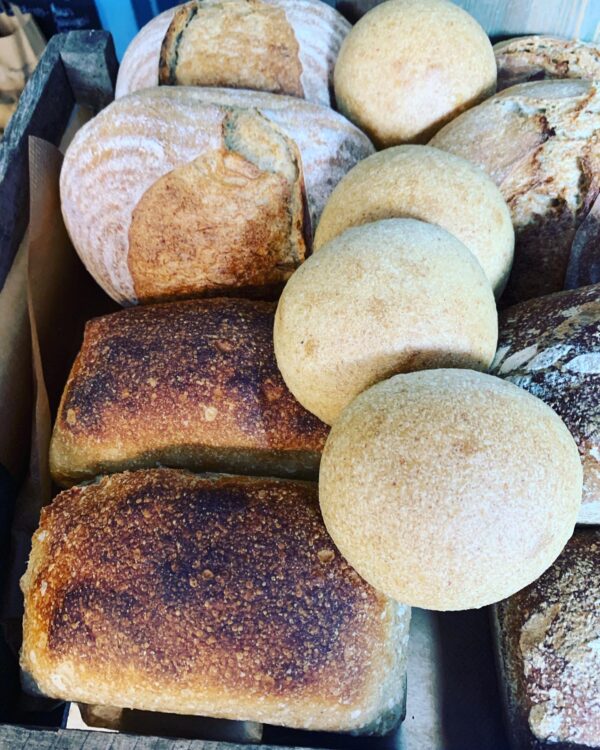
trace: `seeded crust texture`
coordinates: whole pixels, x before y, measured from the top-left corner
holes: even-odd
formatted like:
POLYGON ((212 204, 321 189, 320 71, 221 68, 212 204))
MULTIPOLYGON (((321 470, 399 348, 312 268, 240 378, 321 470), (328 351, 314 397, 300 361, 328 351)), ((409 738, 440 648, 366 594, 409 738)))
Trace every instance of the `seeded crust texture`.
POLYGON ((275 303, 230 299, 213 299, 178 302, 133 308, 88 321, 82 347, 71 371, 61 400, 50 446, 50 466, 54 480, 64 487, 102 474, 129 469, 162 465, 202 470, 315 478, 328 428, 298 403, 285 385, 275 362, 272 337, 275 303))
POLYGON ((600 47, 596 44, 584 42, 580 40, 570 40, 541 35, 511 38, 493 46, 498 69, 498 91, 514 85, 532 80, 562 78, 600 80, 600 47))
POLYGON ((199 476, 168 468, 113 475, 94 484, 65 491, 44 509, 22 585, 25 598, 24 636, 21 663, 45 694, 58 698, 97 704, 270 723, 301 728, 340 731, 382 731, 398 718, 403 692, 410 610, 388 599, 368 586, 340 556, 327 534, 320 515, 315 484, 272 479, 209 475, 199 476))
POLYGON ((429 609, 454 610, 482 607, 509 596, 537 578, 556 558, 572 534, 581 500, 582 471, 577 448, 565 425, 549 407, 525 391, 501 379, 471 370, 439 369, 397 375, 365 391, 344 410, 330 432, 322 458, 319 480, 320 505, 327 528, 341 553, 370 584, 401 602, 429 609))
POLYGON ((494 621, 497 638, 498 661, 502 673, 506 708, 515 747, 531 750, 592 750, 600 747, 600 593, 600 529, 577 529, 555 564, 535 582, 494 608, 494 621))
POLYGON ((119 70, 116 88, 117 98, 137 90, 159 85, 188 85, 251 89, 295 96, 326 106, 332 106, 333 70, 339 49, 351 26, 332 6, 318 0, 194 0, 164 12, 145 25, 128 47, 119 70))
POLYGON ((498 297, 503 290, 511 268, 514 246, 514 234, 509 210, 499 190, 487 175, 468 161, 443 151, 426 146, 404 145, 383 150, 359 162, 336 186, 325 207, 315 234, 314 249, 318 249, 347 228, 387 218, 413 218, 441 226, 462 242, 478 259, 498 297))
MULTIPOLYGON (((486 171, 496 183, 509 206, 515 231, 515 255, 513 268, 503 299, 505 305, 563 290, 572 249, 578 245, 577 234, 591 210, 600 190, 600 95, 596 82, 579 80, 546 80, 526 83, 508 88, 452 121, 433 137, 429 144, 472 161, 486 171)), ((590 277, 579 286, 599 280, 590 277)))
POLYGON ((558 293, 507 308, 500 316, 498 350, 490 371, 525 389, 551 406, 563 420, 577 443, 583 466, 583 500, 578 519, 578 523, 600 523, 600 284, 558 293))
POLYGON ((374 151, 366 136, 333 110, 300 99, 256 91, 164 86, 132 94, 111 104, 78 131, 66 154, 61 175, 62 212, 73 244, 91 274, 112 298, 123 304, 206 294, 241 293, 249 289, 260 296, 268 286, 281 286, 310 250, 313 229, 334 186, 355 163, 374 151))

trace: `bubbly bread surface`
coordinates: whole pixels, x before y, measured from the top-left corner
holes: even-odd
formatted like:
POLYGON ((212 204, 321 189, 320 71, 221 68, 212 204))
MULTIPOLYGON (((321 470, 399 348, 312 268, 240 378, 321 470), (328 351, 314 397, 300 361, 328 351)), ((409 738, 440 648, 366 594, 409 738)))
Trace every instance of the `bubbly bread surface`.
POLYGON ((554 561, 572 534, 581 501, 582 471, 577 448, 566 426, 546 404, 509 382, 471 370, 438 369, 397 375, 368 389, 352 402, 333 425, 324 450, 319 477, 319 496, 325 524, 341 553, 369 583, 399 601, 429 609, 450 610, 477 608, 498 601, 533 581, 554 561))
POLYGON ((459 113, 494 93, 496 84, 496 65, 491 43, 481 26, 466 12, 447 0, 390 0, 373 8, 357 22, 342 44, 334 73, 336 101, 340 111, 361 127, 375 143, 382 147, 410 142, 425 143, 435 132, 459 113))
POLYGON ((340 731, 381 730, 397 719, 402 700, 409 610, 371 589, 342 558, 327 535, 319 511, 315 484, 272 479, 192 474, 167 468, 112 475, 95 484, 64 491, 43 512, 22 586, 25 598, 24 637, 21 662, 44 693, 59 698, 98 704, 271 723, 294 727, 340 731))
POLYGON ((331 6, 318 0, 194 0, 164 12, 149 22, 130 43, 120 68, 116 88, 117 98, 140 89, 159 85, 190 85, 250 89, 295 96, 330 107, 334 65, 342 42, 350 29, 350 24, 331 6))
POLYGON ((600 48, 597 44, 587 43, 580 40, 570 40, 541 35, 510 38, 493 46, 498 68, 498 91, 519 84, 533 80, 562 78, 600 80, 600 48))
POLYGON ((295 98, 254 91, 164 86, 136 93, 112 103, 78 131, 66 154, 61 175, 61 200, 64 219, 75 248, 92 275, 115 300, 124 304, 151 300, 224 293, 251 288, 256 295, 269 285, 282 284, 311 248, 312 230, 333 187, 355 163, 374 151, 366 136, 332 109, 295 98))
POLYGON ((275 303, 232 299, 209 299, 131 308, 87 322, 83 344, 67 381, 56 420, 50 447, 50 466, 54 480, 64 486, 105 473, 161 465, 203 470, 315 478, 328 428, 304 409, 289 392, 276 366, 272 338, 275 303))
POLYGON ((458 117, 434 136, 429 144, 466 158, 484 169, 498 185, 510 209, 515 233, 515 255, 512 271, 504 297, 505 304, 510 304, 562 290, 570 258, 578 231, 598 196, 597 176, 600 172, 600 96, 596 82, 579 80, 546 80, 521 84, 507 89, 458 117))
POLYGON ((518 304, 503 311, 500 316, 498 350, 490 371, 525 389, 551 406, 566 424, 578 446, 584 470, 583 499, 578 519, 578 523, 600 523, 600 284, 567 291, 518 304))
POLYGON ((336 186, 325 207, 315 234, 315 251, 349 227, 389 218, 413 218, 441 226, 462 242, 478 259, 498 297, 504 289, 511 268, 514 245, 514 234, 509 210, 498 188, 483 171, 464 159, 428 146, 404 145, 383 150, 359 162, 336 186))
POLYGON ((538 580, 494 607, 494 618, 500 667, 509 723, 515 747, 548 750, 552 748, 577 748, 592 750, 600 747, 600 653, 598 649, 600 637, 600 529, 577 529, 558 559, 538 580))
POLYGON ((412 219, 387 219, 347 229, 321 248, 296 271, 286 286, 278 303, 274 329, 274 343, 277 362, 286 384, 302 405, 326 423, 332 424, 347 404, 367 387, 396 373, 438 367, 470 367, 485 370, 493 360, 497 336, 497 314, 492 289, 479 263, 461 242, 442 228, 412 219))

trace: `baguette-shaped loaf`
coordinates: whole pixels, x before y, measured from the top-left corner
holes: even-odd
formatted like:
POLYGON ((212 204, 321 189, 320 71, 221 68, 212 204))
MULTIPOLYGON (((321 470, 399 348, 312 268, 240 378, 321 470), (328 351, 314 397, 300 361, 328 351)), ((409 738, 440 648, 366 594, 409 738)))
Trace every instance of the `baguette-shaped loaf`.
POLYGON ((162 465, 201 470, 316 478, 328 428, 299 404, 286 387, 276 365, 272 337, 275 303, 235 299, 208 299, 131 308, 87 322, 83 344, 68 379, 59 408, 50 447, 50 466, 54 481, 64 486, 114 471, 162 465))
POLYGON ((106 292, 121 303, 143 302, 243 289, 255 293, 280 287, 310 251, 312 231, 334 186, 355 163, 374 151, 366 136, 333 110, 295 98, 252 91, 186 87, 159 87, 134 94, 112 103, 77 133, 67 152, 61 175, 62 211, 71 239, 86 266, 106 292))
POLYGON ((58 698, 123 707, 263 722, 299 728, 339 731, 386 731, 398 719, 402 701, 410 610, 376 592, 344 561, 327 534, 319 512, 317 484, 272 479, 193 474, 168 468, 112 475, 95 484, 66 490, 44 509, 22 585, 25 607, 22 665, 45 694, 58 698))
POLYGON ((511 211, 516 239, 514 265, 503 300, 510 304, 562 290, 576 234, 598 195, 600 167, 600 94, 597 82, 578 80, 544 80, 521 84, 505 90, 476 107, 464 113, 443 128, 431 141, 432 145, 472 161, 484 169, 498 185, 511 211))
POLYGON ((527 81, 551 78, 566 78, 600 80, 600 49, 598 45, 577 40, 571 40, 541 35, 535 35, 508 39, 498 43, 493 47, 498 68, 498 91, 527 81))
POLYGON ((351 26, 332 6, 318 0, 194 0, 163 12, 144 26, 128 47, 119 70, 116 87, 117 98, 140 89, 162 84, 173 85, 221 86, 231 88, 245 88, 295 96, 326 106, 330 106, 333 87, 333 69, 341 45, 351 26))
POLYGON ((590 750, 600 748, 600 558, 600 529, 578 529, 555 563, 536 582, 495 606, 495 622, 498 656, 510 729, 515 750, 590 750))
POLYGON ((527 301, 509 308, 500 315, 498 349, 491 371, 525 389, 544 401, 563 419, 578 446, 583 465, 584 479, 582 503, 578 518, 578 523, 600 523, 600 284, 527 301))

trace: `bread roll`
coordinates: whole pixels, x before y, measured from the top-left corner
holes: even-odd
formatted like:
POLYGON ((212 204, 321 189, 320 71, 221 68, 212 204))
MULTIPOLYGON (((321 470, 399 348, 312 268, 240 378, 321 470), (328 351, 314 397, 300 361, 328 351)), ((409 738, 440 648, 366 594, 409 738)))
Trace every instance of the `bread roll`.
POLYGON ((213 299, 188 301, 129 309, 87 322, 83 344, 69 376, 59 408, 50 447, 50 467, 54 480, 63 487, 101 474, 135 468, 165 465, 192 469, 315 478, 328 428, 301 407, 285 386, 275 362, 272 337, 275 303, 232 299, 213 299))
POLYGON ((358 125, 380 146, 389 146, 407 142, 424 143, 444 124, 452 119, 460 112, 494 93, 496 84, 496 64, 491 44, 484 31, 470 15, 447 0, 390 0, 375 7, 359 20, 343 42, 335 68, 334 79, 336 101, 341 112, 358 125))
POLYGON ((252 89, 296 96, 318 104, 331 106, 330 92, 333 87, 333 68, 342 42, 351 26, 332 6, 318 0, 197 0, 167 10, 146 24, 129 45, 120 67, 116 87, 117 98, 140 89, 162 84, 212 86, 252 89))
POLYGON ((511 86, 533 80, 560 78, 600 80, 600 49, 597 44, 588 43, 578 40, 570 40, 541 35, 510 38, 493 46, 498 69, 498 90, 502 90, 511 86))
POLYGON ((254 721, 307 729, 383 732, 397 720, 402 701, 410 610, 373 591, 343 560, 328 537, 319 512, 316 484, 230 476, 198 476, 177 470, 157 469, 112 475, 96 484, 66 490, 44 509, 22 585, 25 599, 24 638, 20 663, 46 694, 57 698, 122 707, 254 721))
POLYGON ((510 595, 537 578, 553 562, 572 533, 581 500, 582 472, 577 448, 565 425, 547 405, 510 383, 475 371, 441 369, 398 375, 365 391, 344 411, 331 430, 321 462, 318 494, 325 524, 342 555, 373 587, 406 604, 437 610, 459 610, 484 606, 510 595))
POLYGON ((600 636, 600 529, 578 529, 553 566, 537 581, 495 607, 495 626, 505 702, 513 744, 516 749, 557 750, 571 748, 583 750, 600 748, 600 713, 597 706, 600 693, 600 663, 598 647, 600 636))
POLYGON ((491 371, 529 391, 552 407, 565 422, 577 444, 583 465, 583 500, 578 519, 578 523, 600 523, 600 285, 559 293, 519 304, 505 310, 500 317, 498 350, 491 371))
POLYGON ((130 95, 110 105, 79 131, 67 151, 61 175, 61 196, 64 219, 74 245, 89 271, 113 298, 122 303, 146 302, 202 294, 220 294, 234 290, 262 294, 276 292, 309 251, 314 227, 334 184, 360 159, 373 152, 368 139, 334 111, 297 99, 257 92, 181 87, 161 87, 130 95))
POLYGON ((502 292, 510 271, 514 246, 514 233, 508 208, 499 190, 485 173, 465 160, 448 153, 426 146, 405 145, 384 150, 361 161, 340 181, 327 202, 315 234, 314 248, 317 249, 349 227, 387 218, 409 217, 439 225, 459 239, 478 259, 497 296, 502 292))
POLYGON ((438 367, 470 367, 486 370, 492 360, 496 346, 497 322, 493 293, 480 265, 461 242, 441 228, 411 219, 388 219, 348 229, 319 250, 290 279, 279 301, 274 326, 275 353, 278 366, 289 389, 307 409, 328 424, 332 424, 347 404, 367 387, 395 373, 438 367))
POLYGON ((562 290, 574 238, 598 193, 597 176, 600 172, 600 95, 594 82, 574 80, 550 80, 522 84, 504 91, 451 122, 432 139, 431 145, 470 160, 485 170, 497 184, 510 208, 516 237, 514 265, 504 299, 508 304, 562 290))

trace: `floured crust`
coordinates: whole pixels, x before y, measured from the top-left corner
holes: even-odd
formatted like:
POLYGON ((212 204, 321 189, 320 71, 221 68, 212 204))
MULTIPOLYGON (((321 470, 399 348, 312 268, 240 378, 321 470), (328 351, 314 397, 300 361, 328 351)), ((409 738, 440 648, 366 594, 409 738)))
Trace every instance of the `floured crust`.
POLYGON ((25 598, 24 637, 21 662, 46 695, 97 704, 265 722, 293 727, 355 732, 394 713, 400 703, 405 666, 409 611, 371 589, 340 556, 326 533, 318 508, 316 485, 282 480, 209 475, 199 476, 179 471, 163 469, 113 475, 96 484, 64 491, 43 513, 22 585, 25 598))
POLYGON ((117 79, 117 97, 157 84, 219 86, 267 91, 296 96, 327 106, 332 105, 333 69, 341 45, 351 26, 332 6, 318 0, 194 0, 166 12, 149 23, 141 30, 128 47, 117 79))
POLYGON ((92 320, 87 323, 83 344, 68 379, 60 405, 50 447, 50 466, 54 480, 64 486, 105 473, 160 464, 194 469, 315 478, 328 428, 302 407, 287 389, 274 361, 272 335, 275 303, 228 299, 212 299, 133 308, 92 320))
MULTIPOLYGON (((128 263, 130 227, 134 210, 149 188, 168 173, 197 159, 226 150, 224 124, 233 110, 254 110, 299 149, 310 225, 304 220, 303 232, 314 226, 333 187, 357 161, 373 152, 373 147, 361 132, 332 110, 299 99, 260 92, 190 87, 160 87, 140 92, 114 102, 78 131, 66 154, 61 175, 61 203, 66 225, 74 245, 87 268, 108 294, 121 303, 134 303, 138 300, 128 263)), ((176 215, 169 219, 176 226, 176 215)))
POLYGON ((600 613, 597 605, 600 600, 600 529, 578 529, 553 566, 537 581, 495 607, 494 616, 499 662, 502 675, 509 723, 516 747, 561 750, 569 748, 600 748, 600 613))
POLYGON ((178 9, 162 42, 159 69, 159 83, 171 85, 223 86, 258 90, 304 98, 304 93, 301 82, 302 69, 299 57, 299 45, 282 7, 259 0, 194 0, 178 9))
POLYGON ((297 146, 266 118, 252 110, 232 110, 225 115, 223 122, 223 146, 169 172, 148 188, 134 209, 130 226, 128 263, 137 299, 143 303, 243 288, 248 295, 253 290, 263 294, 269 289, 278 290, 305 258, 307 251, 305 239, 311 240, 301 161, 297 146))
POLYGON ((495 180, 510 208, 516 236, 515 261, 503 300, 508 304, 562 290, 574 237, 599 193, 600 155, 600 94, 595 82, 575 80, 549 80, 523 84, 507 89, 459 117, 440 131, 431 141, 432 145, 471 160, 480 166, 495 180))
POLYGON ((577 443, 584 468, 583 502, 578 521, 588 523, 600 523, 600 284, 528 301, 507 309, 500 315, 498 350, 491 371, 525 389, 551 406, 563 420, 577 443))
POLYGON ((498 87, 499 91, 517 84, 540 79, 564 78, 600 80, 600 49, 598 45, 577 40, 570 40, 541 35, 533 35, 505 40, 495 45, 494 51, 498 68, 498 87))

